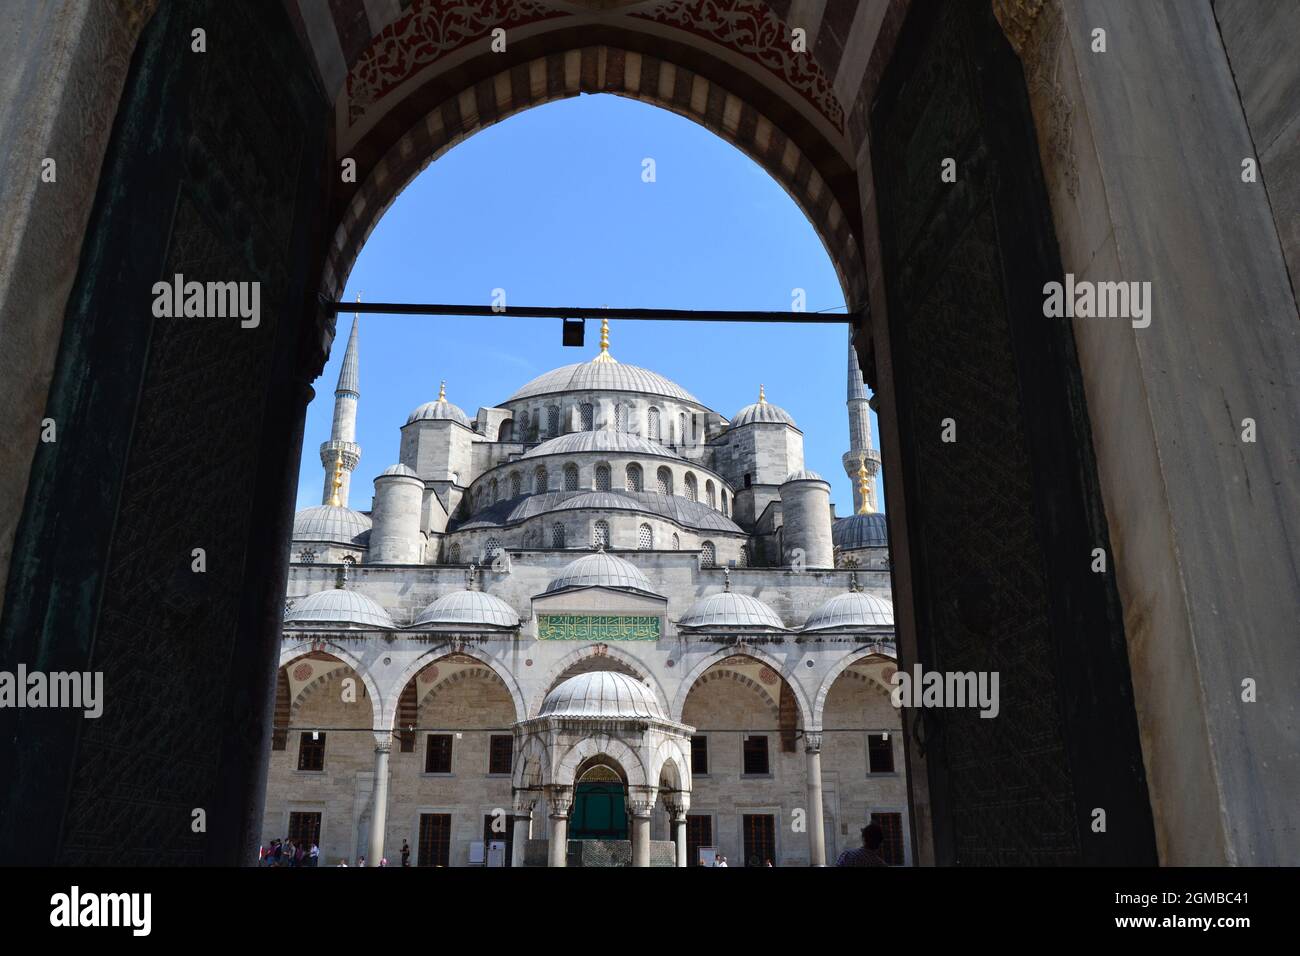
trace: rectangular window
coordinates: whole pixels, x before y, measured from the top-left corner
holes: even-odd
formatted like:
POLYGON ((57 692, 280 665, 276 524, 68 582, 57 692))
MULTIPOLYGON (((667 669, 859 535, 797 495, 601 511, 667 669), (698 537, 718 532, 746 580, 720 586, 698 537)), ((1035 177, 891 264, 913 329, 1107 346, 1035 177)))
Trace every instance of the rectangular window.
POLYGON ((696 735, 691 738, 691 769, 693 774, 708 775, 708 741, 705 735, 696 735))
POLYGON ((300 747, 298 763, 298 771, 323 771, 326 737, 325 732, 303 732, 300 737, 300 747))
POLYGON ((417 865, 430 867, 437 866, 449 866, 451 818, 450 814, 420 814, 420 820, 417 865))
POLYGON ((448 734, 430 734, 427 739, 426 750, 425 773, 433 773, 450 774, 452 765, 452 736, 448 734))
POLYGON ((892 738, 888 733, 880 732, 872 732, 868 738, 868 768, 870 773, 894 773, 894 760, 892 738))
POLYGON ((742 816, 742 825, 744 845, 744 866, 763 866, 770 859, 775 866, 775 820, 772 814, 747 814, 742 816))
POLYGON ((510 774, 512 769, 513 735, 491 735, 489 753, 489 774, 510 774))
POLYGON ((484 865, 487 865, 489 858, 489 845, 495 841, 505 841, 504 862, 504 867, 512 867, 512 855, 513 833, 512 819, 509 814, 498 816, 487 814, 484 818, 483 836, 484 854, 484 865), (494 822, 497 828, 494 830, 494 822))
POLYGON ((897 866, 903 866, 905 861, 903 843, 902 814, 895 812, 871 813, 871 822, 878 824, 882 829, 884 837, 879 853, 888 865, 897 866))
POLYGON ((769 771, 768 746, 768 739, 764 734, 745 737, 743 747, 743 775, 767 775, 769 771))
POLYGON ((288 839, 298 846, 302 846, 306 853, 313 844, 319 845, 321 822, 321 812, 291 812, 289 818, 288 839))
POLYGON ((687 860, 689 866, 700 866, 699 853, 699 847, 713 846, 713 838, 712 817, 708 815, 688 814, 686 821, 687 860))

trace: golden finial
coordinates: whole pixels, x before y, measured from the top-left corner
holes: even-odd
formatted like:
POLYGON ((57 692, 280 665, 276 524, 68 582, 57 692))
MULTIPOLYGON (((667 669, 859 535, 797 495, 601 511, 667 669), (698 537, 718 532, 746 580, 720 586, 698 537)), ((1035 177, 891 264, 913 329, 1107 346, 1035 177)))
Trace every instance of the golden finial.
POLYGON ((446 396, 445 389, 446 383, 444 379, 440 383, 440 390, 438 398, 438 401, 446 401, 446 396))
POLYGON ((857 514, 868 514, 873 513, 870 503, 869 494, 869 476, 865 464, 865 455, 859 455, 859 468, 857 474, 857 478, 860 501, 857 514))
POLYGON ((341 503, 339 492, 343 483, 343 455, 341 449, 337 454, 332 484, 333 490, 329 503, 330 507, 341 507, 341 503))
POLYGON ((607 319, 602 319, 600 338, 600 351, 594 361, 599 362, 616 362, 609 353, 609 327, 607 319))
POLYGON ((758 403, 761 404, 766 404, 767 402, 765 395, 765 388, 763 384, 760 384, 760 387, 758 403))

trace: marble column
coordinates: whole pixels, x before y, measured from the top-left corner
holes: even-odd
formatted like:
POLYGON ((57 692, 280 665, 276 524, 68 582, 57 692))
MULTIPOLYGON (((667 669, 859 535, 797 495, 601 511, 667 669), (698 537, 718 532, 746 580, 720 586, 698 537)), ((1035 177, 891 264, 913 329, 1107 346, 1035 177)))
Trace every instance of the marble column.
POLYGON ((650 861, 651 813, 653 804, 644 800, 629 800, 629 808, 632 818, 631 840, 632 846, 632 866, 637 867, 649 867, 650 861))
POLYGON ((567 830, 568 816, 573 800, 573 788, 566 786, 552 786, 547 789, 547 799, 550 811, 549 859, 547 864, 551 867, 565 867, 567 863, 567 830))
POLYGON ((675 845, 676 867, 685 867, 689 865, 687 854, 686 827, 686 819, 689 806, 689 793, 678 793, 673 800, 665 800, 665 805, 670 815, 672 839, 675 845))
POLYGON ((807 762, 807 799, 808 807, 807 826, 809 839, 810 865, 815 867, 826 866, 824 818, 820 753, 822 744, 822 732, 804 733, 804 739, 807 762))
POLYGON ((386 733, 381 735, 376 735, 375 762, 372 815, 367 860, 367 866, 378 867, 383 854, 388 798, 388 766, 391 747, 391 736, 386 733))
POLYGON ((535 799, 531 795, 526 797, 517 794, 514 799, 514 827, 512 839, 512 852, 511 867, 523 867, 525 863, 525 854, 527 841, 531 838, 532 820, 532 815, 535 799))

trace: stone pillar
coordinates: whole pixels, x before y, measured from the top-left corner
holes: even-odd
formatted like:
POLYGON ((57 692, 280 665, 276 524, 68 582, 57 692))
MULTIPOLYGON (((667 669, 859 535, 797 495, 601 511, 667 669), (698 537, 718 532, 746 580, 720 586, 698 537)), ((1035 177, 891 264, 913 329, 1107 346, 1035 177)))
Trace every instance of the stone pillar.
POLYGON ((376 736, 375 761, 372 816, 367 859, 367 866, 378 867, 383 854, 388 796, 388 764, 391 747, 391 736, 387 733, 376 736))
POLYGON ((689 793, 678 793, 673 800, 665 800, 665 805, 670 817, 672 838, 675 845, 676 867, 685 867, 689 865, 687 854, 686 829, 686 818, 689 807, 689 793))
POLYGON ((651 816, 655 801, 654 790, 651 790, 648 795, 636 794, 629 794, 628 805, 632 818, 632 866, 637 867, 649 867, 650 861, 651 816))
POLYGON ((512 853, 511 866, 516 867, 524 867, 526 844, 531 837, 532 813, 536 799, 530 794, 526 795, 516 794, 514 800, 514 827, 512 839, 512 853))
POLYGON ((807 763, 807 791, 808 813, 807 823, 811 866, 817 867, 826 865, 825 838, 820 752, 822 744, 822 732, 805 733, 804 738, 807 763))
POLYGON ((573 799, 573 788, 568 786, 552 786, 547 788, 547 799, 550 810, 549 856, 548 867, 565 867, 567 863, 567 822, 573 799))

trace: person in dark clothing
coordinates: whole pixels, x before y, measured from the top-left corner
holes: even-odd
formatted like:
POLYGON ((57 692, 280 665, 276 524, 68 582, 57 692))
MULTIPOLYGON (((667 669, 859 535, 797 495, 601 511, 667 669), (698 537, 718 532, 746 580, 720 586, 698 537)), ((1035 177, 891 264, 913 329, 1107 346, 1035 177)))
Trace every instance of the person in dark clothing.
POLYGON ((861 848, 845 850, 835 864, 839 867, 888 866, 879 853, 884 837, 882 828, 877 823, 870 823, 862 828, 861 835, 863 844, 861 848))
POLYGON ((410 849, 406 840, 404 838, 401 849, 401 865, 404 867, 410 867, 410 849))

